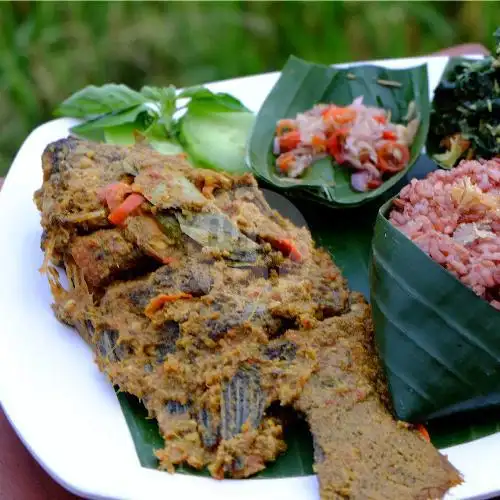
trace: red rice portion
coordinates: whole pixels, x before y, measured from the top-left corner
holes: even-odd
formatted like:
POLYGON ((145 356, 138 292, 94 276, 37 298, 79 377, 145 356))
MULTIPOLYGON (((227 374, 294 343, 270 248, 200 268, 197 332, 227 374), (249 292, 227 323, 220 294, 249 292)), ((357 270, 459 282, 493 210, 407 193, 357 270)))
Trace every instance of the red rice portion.
POLYGON ((463 161, 455 168, 449 171, 441 170, 434 171, 422 180, 414 180, 403 188, 389 218, 393 225, 404 233, 434 260, 451 272, 478 295, 486 300, 494 307, 500 309, 500 157, 487 161, 463 161), (457 198, 457 188, 464 189, 469 181, 476 193, 485 195, 487 202, 466 202, 457 198), (474 236, 465 241, 458 235, 468 233, 479 228, 481 237, 474 236))

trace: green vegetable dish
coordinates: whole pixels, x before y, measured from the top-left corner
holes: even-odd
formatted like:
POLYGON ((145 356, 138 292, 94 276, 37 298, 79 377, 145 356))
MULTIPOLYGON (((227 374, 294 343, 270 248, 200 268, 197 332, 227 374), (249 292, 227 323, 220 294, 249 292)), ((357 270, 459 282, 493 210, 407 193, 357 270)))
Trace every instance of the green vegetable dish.
POLYGON ((436 90, 431 115, 427 149, 435 161, 443 168, 452 168, 458 164, 461 159, 482 158, 490 158, 500 154, 500 28, 495 32, 496 46, 496 55, 477 60, 462 58, 451 58, 443 78, 436 90))

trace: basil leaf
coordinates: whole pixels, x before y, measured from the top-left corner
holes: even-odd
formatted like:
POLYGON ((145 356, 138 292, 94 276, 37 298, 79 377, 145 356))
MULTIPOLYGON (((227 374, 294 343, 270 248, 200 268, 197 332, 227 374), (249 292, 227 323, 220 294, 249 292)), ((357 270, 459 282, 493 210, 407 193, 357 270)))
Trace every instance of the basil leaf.
POLYGON ((170 85, 167 87, 159 87, 145 86, 141 88, 141 94, 158 105, 159 107, 159 116, 158 125, 161 125, 163 129, 161 135, 169 138, 174 135, 174 131, 173 127, 174 121, 174 115, 176 111, 176 90, 174 86, 170 85))
POLYGON ((144 103, 148 99, 140 93, 122 84, 107 84, 99 87, 91 85, 75 93, 68 98, 56 109, 55 114, 58 116, 67 116, 77 118, 95 118, 100 115, 112 112, 121 111, 144 103))
POLYGON ((201 86, 192 86, 194 87, 189 87, 179 92, 178 97, 179 99, 186 98, 192 98, 209 97, 215 94, 205 87, 201 86))
POLYGON ((161 103, 168 102, 175 102, 176 98, 176 90, 174 86, 171 85, 167 87, 161 87, 145 86, 141 88, 140 93, 147 99, 153 101, 157 101, 161 103))
POLYGON ((152 108, 149 104, 141 104, 118 112, 107 114, 75 126, 70 130, 75 134, 79 136, 88 138, 87 134, 91 131, 113 127, 129 123, 134 123, 137 130, 146 130, 157 118, 157 111, 152 108))
POLYGON ((204 92, 200 92, 199 94, 193 96, 188 106, 188 111, 207 114, 211 113, 230 112, 248 112, 249 110, 237 99, 229 94, 221 93, 216 94, 212 93, 208 94, 204 92))

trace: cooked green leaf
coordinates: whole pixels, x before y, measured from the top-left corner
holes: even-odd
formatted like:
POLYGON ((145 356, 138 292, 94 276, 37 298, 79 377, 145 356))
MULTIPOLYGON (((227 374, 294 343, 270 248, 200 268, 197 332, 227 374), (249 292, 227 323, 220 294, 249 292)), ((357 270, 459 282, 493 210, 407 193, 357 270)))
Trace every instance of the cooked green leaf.
MULTIPOLYGON (((432 109, 430 117, 430 127, 426 145, 428 153, 444 168, 450 168, 458 164, 461 155, 457 156, 455 151, 450 152, 449 140, 444 140, 458 134, 470 141, 466 154, 488 159, 500 153, 500 142, 498 132, 500 125, 500 41, 497 40, 497 57, 489 56, 479 60, 475 60, 461 57, 455 57, 450 59, 439 84, 435 91, 432 109)), ((498 29, 494 36, 498 35, 498 29)))
POLYGON ((249 262, 255 261, 257 257, 258 244, 242 234, 227 216, 221 213, 201 213, 186 215, 176 214, 180 227, 181 231, 202 246, 222 250, 228 251, 230 259, 238 261, 249 262))
POLYGON ((182 232, 178 221, 176 217, 166 212, 159 212, 155 214, 155 217, 163 231, 170 240, 174 242, 180 242, 182 237, 182 232))
POLYGON ((64 101, 55 111, 55 115, 87 119, 94 118, 100 115, 112 112, 117 112, 142 104, 147 100, 141 93, 137 92, 122 84, 107 84, 99 87, 91 85, 75 93, 64 101))
POLYGON ((450 142, 451 146, 450 149, 440 154, 435 154, 431 157, 445 169, 451 169, 463 155, 467 149, 462 146, 462 140, 458 137, 450 137, 450 142))
POLYGON ((428 128, 429 110, 429 94, 427 70, 426 65, 402 70, 393 70, 372 66, 356 66, 341 70, 331 67, 307 62, 292 56, 284 67, 280 78, 268 96, 257 116, 247 151, 247 163, 257 176, 279 189, 301 190, 307 188, 309 197, 323 200, 332 205, 359 205, 375 198, 394 186, 412 167, 423 147, 428 128), (350 184, 350 173, 346 168, 334 165, 329 161, 322 160, 308 169, 303 177, 298 179, 290 179, 280 175, 276 169, 272 148, 276 124, 279 119, 296 117, 297 113, 310 109, 317 103, 333 103, 341 105, 349 105, 357 96, 364 96, 364 104, 382 107, 391 111, 392 121, 399 123, 403 122, 411 100, 415 102, 420 122, 419 127, 410 151, 412 156, 406 169, 393 176, 376 189, 362 193, 354 191, 350 184))

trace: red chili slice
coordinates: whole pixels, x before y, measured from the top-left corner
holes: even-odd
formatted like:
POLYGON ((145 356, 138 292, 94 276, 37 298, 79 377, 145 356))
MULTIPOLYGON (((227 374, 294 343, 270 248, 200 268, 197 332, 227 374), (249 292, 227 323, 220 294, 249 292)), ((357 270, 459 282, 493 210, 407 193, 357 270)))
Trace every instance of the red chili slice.
POLYGON ((382 172, 395 173, 404 169, 408 163, 410 156, 408 147, 399 143, 387 142, 381 145, 377 150, 378 162, 377 166, 382 172))
POLYGON ((350 132, 346 129, 340 129, 335 131, 334 131, 327 141, 327 149, 331 156, 333 156, 336 162, 340 165, 345 162, 344 155, 344 148, 343 146, 346 135, 350 132))
POLYGON ((301 139, 299 131, 291 131, 283 134, 279 139, 279 145, 281 151, 290 151, 296 148, 300 144, 301 139))

